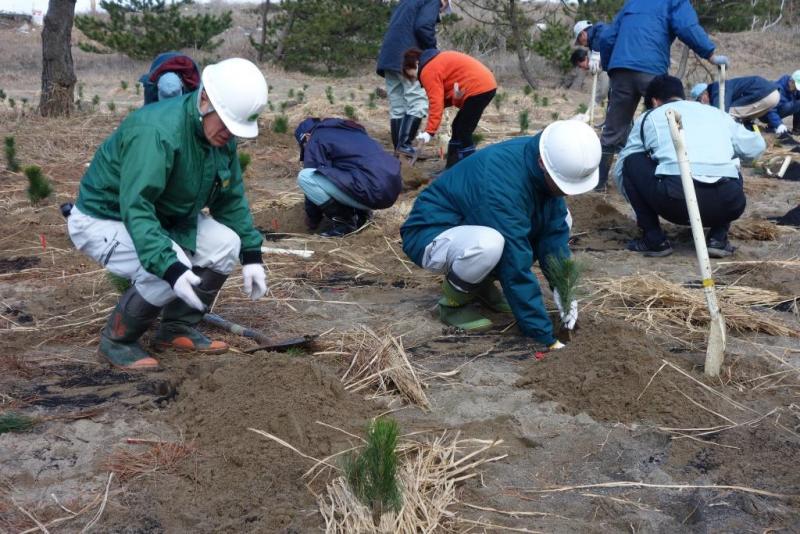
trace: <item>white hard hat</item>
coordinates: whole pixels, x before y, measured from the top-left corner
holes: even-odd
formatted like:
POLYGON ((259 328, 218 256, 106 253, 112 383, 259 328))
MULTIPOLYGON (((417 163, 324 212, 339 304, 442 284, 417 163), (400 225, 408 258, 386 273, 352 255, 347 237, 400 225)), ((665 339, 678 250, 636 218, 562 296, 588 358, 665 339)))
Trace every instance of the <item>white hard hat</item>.
POLYGON ((576 22, 573 28, 574 38, 576 42, 581 32, 592 26, 591 22, 587 20, 583 20, 576 22))
POLYGON ((227 128, 236 137, 253 138, 258 135, 257 117, 266 108, 268 96, 268 85, 259 68, 250 61, 240 58, 231 58, 204 68, 201 78, 203 86, 213 107, 227 128))
POLYGON ((554 122, 547 126, 541 135, 540 144, 540 154, 546 170, 559 189, 567 195, 575 195, 587 192, 595 188, 599 180, 599 166, 601 158, 601 146, 598 136, 590 126, 583 122, 575 120, 563 120, 554 122))

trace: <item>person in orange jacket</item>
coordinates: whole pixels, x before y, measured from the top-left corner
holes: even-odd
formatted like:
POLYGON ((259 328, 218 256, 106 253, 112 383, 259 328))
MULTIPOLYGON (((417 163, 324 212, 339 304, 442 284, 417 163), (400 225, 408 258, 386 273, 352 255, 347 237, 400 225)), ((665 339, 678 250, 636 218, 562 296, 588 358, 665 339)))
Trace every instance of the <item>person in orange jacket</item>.
POLYGON ((403 67, 404 75, 410 80, 418 79, 427 94, 429 102, 429 110, 426 129, 416 137, 422 143, 427 143, 437 133, 445 107, 454 106, 460 109, 452 123, 452 133, 447 152, 446 169, 450 167, 476 151, 472 136, 484 110, 495 96, 497 84, 492 72, 475 58, 459 52, 430 49, 423 51, 417 48, 411 48, 404 53, 403 67))

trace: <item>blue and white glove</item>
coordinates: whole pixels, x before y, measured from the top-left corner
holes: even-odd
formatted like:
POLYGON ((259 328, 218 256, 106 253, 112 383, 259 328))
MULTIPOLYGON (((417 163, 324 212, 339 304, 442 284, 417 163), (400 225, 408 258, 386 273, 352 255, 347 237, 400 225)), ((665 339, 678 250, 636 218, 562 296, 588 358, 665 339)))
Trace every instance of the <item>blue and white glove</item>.
POLYGON ((781 136, 787 133, 788 133, 788 128, 786 125, 782 124, 777 127, 776 126, 775 133, 776 135, 781 136))
POLYGON ((714 55, 708 60, 713 64, 718 66, 723 65, 727 66, 726 67, 730 66, 729 63, 727 56, 721 55, 714 55))
POLYGON ((600 52, 595 51, 591 51, 588 65, 589 71, 593 74, 600 72, 601 68, 601 56, 600 52))

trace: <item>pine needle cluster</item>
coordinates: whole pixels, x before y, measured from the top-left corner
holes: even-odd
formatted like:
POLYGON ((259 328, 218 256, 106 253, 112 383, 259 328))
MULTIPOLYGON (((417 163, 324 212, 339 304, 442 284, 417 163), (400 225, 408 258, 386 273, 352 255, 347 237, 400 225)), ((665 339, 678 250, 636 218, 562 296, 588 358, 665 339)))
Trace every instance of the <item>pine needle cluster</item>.
POLYGON ((577 299, 578 295, 578 286, 585 267, 583 263, 571 257, 550 255, 546 259, 546 266, 543 267, 548 280, 554 288, 558 290, 561 305, 564 310, 568 310, 572 301, 577 299))
POLYGON ((37 419, 12 412, 7 412, 0 415, 0 434, 8 432, 23 432, 28 430, 34 426, 37 422, 37 419))
POLYGON ((107 279, 112 286, 119 295, 123 294, 132 286, 129 280, 121 276, 115 274, 109 271, 106 271, 106 275, 107 279))
POLYGON ((36 204, 50 195, 53 191, 51 183, 44 175, 40 167, 36 165, 31 165, 24 168, 24 173, 28 179, 29 185, 27 192, 29 198, 32 204, 36 204))
POLYGON ((15 138, 12 136, 6 136, 5 139, 5 149, 6 165, 9 171, 14 172, 18 172, 20 169, 20 164, 16 157, 16 153, 15 138))
POLYGON ((401 492, 397 477, 397 469, 398 459, 396 450, 399 433, 397 422, 391 419, 380 418, 372 422, 367 430, 367 444, 359 454, 352 453, 344 458, 343 469, 350 489, 363 504, 371 509, 375 525, 379 524, 381 515, 389 510, 398 511, 401 505, 401 492))

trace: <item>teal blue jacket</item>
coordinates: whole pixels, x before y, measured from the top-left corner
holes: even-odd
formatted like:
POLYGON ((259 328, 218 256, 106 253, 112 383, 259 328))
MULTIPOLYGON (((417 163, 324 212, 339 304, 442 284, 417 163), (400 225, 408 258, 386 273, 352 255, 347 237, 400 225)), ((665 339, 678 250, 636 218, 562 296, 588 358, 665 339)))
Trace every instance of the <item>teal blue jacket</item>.
POLYGON ((503 254, 493 273, 500 282, 523 334, 547 345, 555 341, 551 321, 545 308, 538 280, 531 270, 534 260, 543 266, 548 256, 569 257, 569 228, 566 221, 567 209, 564 199, 550 194, 545 183, 543 170, 539 165, 539 136, 519 137, 484 148, 445 172, 419 195, 408 218, 401 228, 404 251, 417 265, 421 265, 425 248, 443 231, 462 225, 477 225, 490 227, 501 233, 505 240, 503 254))

